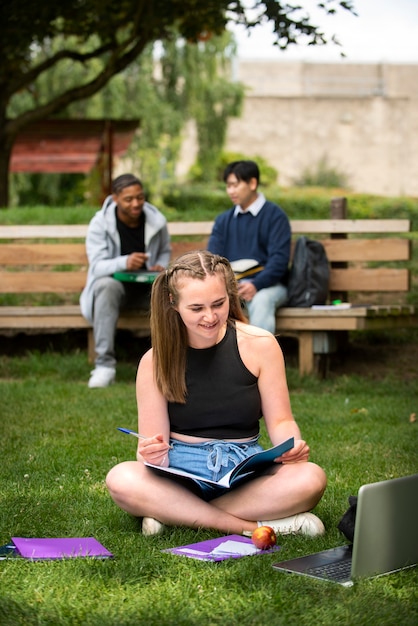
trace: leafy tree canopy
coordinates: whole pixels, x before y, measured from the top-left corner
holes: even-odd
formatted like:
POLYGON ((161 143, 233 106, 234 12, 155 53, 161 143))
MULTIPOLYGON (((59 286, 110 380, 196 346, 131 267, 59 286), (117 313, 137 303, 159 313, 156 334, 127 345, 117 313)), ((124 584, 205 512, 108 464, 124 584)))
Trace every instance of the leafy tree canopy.
MULTIPOLYGON (((7 180, 9 159, 14 139, 19 131, 27 124, 60 113, 70 104, 92 96, 105 86, 111 78, 129 66, 144 50, 147 44, 160 40, 168 40, 173 37, 173 30, 189 41, 195 42, 223 32, 228 22, 242 23, 249 29, 268 20, 273 23, 278 45, 283 48, 296 43, 303 37, 306 44, 315 45, 327 43, 325 36, 298 4, 281 0, 255 0, 251 3, 243 0, 120 0, 72 0, 35 2, 31 0, 2 0, 0 7, 0 144, 3 148, 0 152, 0 206, 7 204, 7 180), (38 101, 36 97, 36 81, 48 70, 62 66, 68 72, 68 62, 84 71, 73 72, 77 79, 71 82, 71 74, 62 91, 52 90, 49 98, 38 101), (15 115, 11 115, 10 104, 14 96, 26 92, 31 95, 27 109, 15 115), (57 48, 52 42, 58 38, 65 43, 57 48)), ((323 0, 318 5, 324 12, 333 13, 340 8, 354 12, 353 1, 323 0)))

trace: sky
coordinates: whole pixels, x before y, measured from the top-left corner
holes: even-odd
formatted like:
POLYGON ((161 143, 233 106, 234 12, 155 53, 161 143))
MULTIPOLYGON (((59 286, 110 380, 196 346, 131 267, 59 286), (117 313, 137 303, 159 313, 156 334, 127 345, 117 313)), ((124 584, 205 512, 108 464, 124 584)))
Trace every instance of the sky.
POLYGON ((418 63, 418 0, 353 0, 358 17, 339 9, 338 14, 329 17, 315 8, 316 0, 300 0, 300 4, 314 16, 313 23, 320 25, 325 33, 329 35, 335 34, 342 45, 337 47, 331 43, 326 46, 309 46, 304 45, 292 46, 285 52, 273 45, 272 28, 266 25, 253 29, 250 34, 238 27, 232 28, 238 43, 238 57, 245 60, 256 59, 268 59, 288 61, 293 60, 302 60, 308 62, 332 62, 341 61, 341 50, 345 51, 344 63, 357 62, 418 63))

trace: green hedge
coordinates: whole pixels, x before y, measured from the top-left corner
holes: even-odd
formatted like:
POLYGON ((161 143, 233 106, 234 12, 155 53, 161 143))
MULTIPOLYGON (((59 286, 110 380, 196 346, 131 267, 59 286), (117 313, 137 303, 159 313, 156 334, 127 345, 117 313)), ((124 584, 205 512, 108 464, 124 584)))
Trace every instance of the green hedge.
MULTIPOLYGON (((279 204, 286 212, 291 219, 326 219, 330 217, 330 201, 336 197, 347 197, 348 203, 348 215, 349 219, 400 218, 412 219, 412 230, 418 230, 418 199, 402 197, 389 198, 362 194, 351 194, 338 189, 333 190, 310 188, 299 189, 295 188, 287 189, 273 188, 265 189, 261 188, 267 198, 279 204)), ((163 200, 172 219, 198 220, 211 219, 232 205, 223 189, 210 189, 203 187, 179 187, 164 195, 163 200)))
MULTIPOLYGON (((351 194, 339 189, 307 188, 294 188, 284 189, 275 187, 261 188, 267 198, 279 204, 286 212, 290 219, 326 219, 330 217, 330 203, 332 198, 345 196, 348 200, 348 219, 405 218, 412 220, 412 230, 418 231, 418 198, 395 197, 391 198, 360 194, 351 194)), ((156 202, 169 220, 189 221, 212 220, 221 212, 229 208, 231 205, 223 184, 209 187, 193 185, 179 186, 165 193, 161 203, 156 202)), ((79 206, 75 207, 56 207, 37 206, 33 207, 18 207, 0 210, 0 224, 67 224, 88 223, 98 207, 79 206)))

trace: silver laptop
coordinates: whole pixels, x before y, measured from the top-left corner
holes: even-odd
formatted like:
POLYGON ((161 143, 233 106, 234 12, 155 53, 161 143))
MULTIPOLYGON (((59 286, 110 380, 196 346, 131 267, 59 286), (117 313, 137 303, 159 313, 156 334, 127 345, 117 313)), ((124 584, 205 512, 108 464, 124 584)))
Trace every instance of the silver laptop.
POLYGON ((342 546, 317 553, 273 564, 274 569, 326 580, 350 587, 357 578, 372 577, 390 573, 416 565, 418 561, 418 474, 365 485, 359 488, 353 544, 342 546))

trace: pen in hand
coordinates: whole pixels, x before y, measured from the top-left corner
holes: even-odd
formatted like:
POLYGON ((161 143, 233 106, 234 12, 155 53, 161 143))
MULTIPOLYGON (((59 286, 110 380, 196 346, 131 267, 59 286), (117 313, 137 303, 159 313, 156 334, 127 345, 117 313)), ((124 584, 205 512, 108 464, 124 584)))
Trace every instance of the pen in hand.
MULTIPOLYGON (((124 428, 118 427, 118 431, 119 430, 124 433, 127 434, 131 435, 139 439, 149 439, 149 437, 146 437, 131 430, 124 428)), ((169 449, 172 449, 172 446, 168 444, 167 444, 169 449)))

